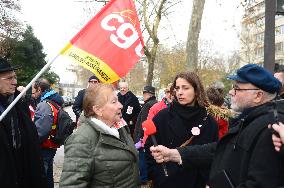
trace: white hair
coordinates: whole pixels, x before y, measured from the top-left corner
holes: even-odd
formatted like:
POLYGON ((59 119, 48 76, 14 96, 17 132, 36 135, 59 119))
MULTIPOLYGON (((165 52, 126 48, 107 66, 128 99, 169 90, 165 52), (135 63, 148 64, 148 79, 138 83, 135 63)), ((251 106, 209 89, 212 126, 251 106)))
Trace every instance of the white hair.
POLYGON ((124 87, 128 88, 128 83, 124 81, 120 82, 119 83, 119 87, 124 87))
POLYGON ((264 91, 265 95, 265 97, 268 99, 266 100, 270 100, 269 101, 274 99, 277 95, 277 93, 271 93, 264 91))
POLYGON ((225 86, 223 82, 219 81, 215 81, 214 84, 213 82, 211 86, 217 89, 224 89, 225 86))

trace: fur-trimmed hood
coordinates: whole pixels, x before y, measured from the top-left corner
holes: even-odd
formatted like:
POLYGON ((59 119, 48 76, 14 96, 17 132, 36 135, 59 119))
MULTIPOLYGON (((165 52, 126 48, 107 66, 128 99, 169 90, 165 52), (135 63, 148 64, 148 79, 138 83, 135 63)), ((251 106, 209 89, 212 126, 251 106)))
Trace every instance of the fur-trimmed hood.
POLYGON ((234 113, 229 109, 225 107, 221 106, 221 107, 214 105, 211 104, 207 107, 206 107, 208 114, 209 114, 214 117, 226 120, 227 122, 228 120, 228 119, 234 116, 234 113))

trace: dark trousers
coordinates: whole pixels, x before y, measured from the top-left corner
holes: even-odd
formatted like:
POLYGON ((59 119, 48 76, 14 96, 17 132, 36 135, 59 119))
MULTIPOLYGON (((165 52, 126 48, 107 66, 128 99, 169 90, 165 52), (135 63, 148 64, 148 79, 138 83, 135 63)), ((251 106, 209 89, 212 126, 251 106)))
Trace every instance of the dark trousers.
POLYGON ((53 171, 53 160, 56 153, 56 149, 46 148, 41 148, 41 153, 44 165, 46 175, 47 179, 48 188, 54 188, 53 171))
POLYGON ((147 169, 145 157, 145 152, 144 148, 140 148, 142 149, 139 149, 139 164, 140 176, 140 180, 141 184, 146 184, 148 180, 147 173, 147 169))

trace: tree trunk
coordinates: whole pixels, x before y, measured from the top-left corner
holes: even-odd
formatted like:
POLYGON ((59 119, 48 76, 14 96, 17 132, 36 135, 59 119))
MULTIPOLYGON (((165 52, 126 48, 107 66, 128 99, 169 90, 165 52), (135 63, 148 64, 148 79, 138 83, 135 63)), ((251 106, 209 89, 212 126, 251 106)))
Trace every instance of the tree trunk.
POLYGON ((152 85, 153 76, 154 68, 156 57, 158 47, 158 43, 154 43, 154 46, 152 48, 149 56, 147 56, 148 64, 148 72, 146 81, 146 85, 152 85))
POLYGON ((146 57, 147 57, 148 63, 148 71, 146 83, 148 85, 152 85, 153 76, 154 68, 156 58, 157 48, 158 50, 159 40, 157 34, 159 25, 162 17, 163 12, 163 8, 167 0, 161 0, 161 1, 157 7, 154 7, 156 12, 155 17, 153 24, 149 22, 148 16, 147 13, 147 5, 146 0, 144 0, 143 3, 143 11, 144 23, 147 31, 149 35, 149 40, 147 40, 147 44, 148 43, 151 39, 151 42, 149 45, 146 44, 144 48, 144 52, 146 57))
POLYGON ((153 75, 154 67, 154 63, 151 57, 147 57, 148 63, 148 72, 146 81, 146 85, 152 85, 153 75))
POLYGON ((201 24, 203 12, 204 8, 205 0, 193 0, 193 5, 191 18, 188 32, 188 36, 186 46, 186 55, 187 53, 186 59, 186 63, 188 70, 193 71, 197 71, 198 67, 198 44, 199 36, 201 28, 201 24))

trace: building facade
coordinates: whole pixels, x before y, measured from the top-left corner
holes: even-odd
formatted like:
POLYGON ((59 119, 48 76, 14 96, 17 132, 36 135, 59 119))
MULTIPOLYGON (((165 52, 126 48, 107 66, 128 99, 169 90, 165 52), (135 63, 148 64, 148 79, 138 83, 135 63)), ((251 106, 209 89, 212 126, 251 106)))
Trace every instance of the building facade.
MULTIPOLYGON (((265 19, 265 0, 246 0, 244 4, 245 10, 241 25, 242 25, 240 37, 241 43, 240 59, 241 65, 252 63, 263 64, 264 60, 264 41, 265 19)), ((276 15, 275 18, 275 63, 284 64, 284 16, 280 15, 276 15)))

